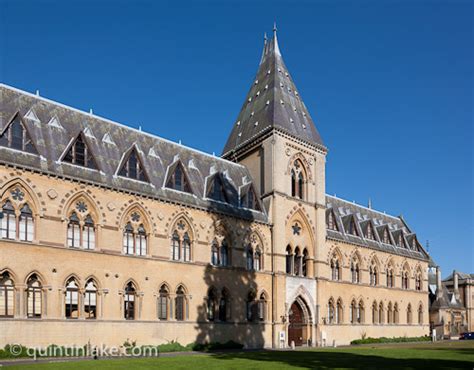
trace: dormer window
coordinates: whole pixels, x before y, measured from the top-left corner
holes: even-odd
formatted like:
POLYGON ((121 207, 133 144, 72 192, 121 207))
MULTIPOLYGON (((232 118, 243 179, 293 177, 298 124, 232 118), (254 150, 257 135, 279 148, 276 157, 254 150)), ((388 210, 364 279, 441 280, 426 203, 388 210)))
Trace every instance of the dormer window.
POLYGON ((178 162, 169 178, 165 187, 169 188, 184 192, 191 193, 191 188, 184 169, 181 163, 182 162, 178 162))
POLYGON ((94 169, 98 169, 95 161, 84 137, 82 133, 77 136, 77 137, 70 146, 65 155, 62 161, 80 166, 89 168, 94 169))
POLYGON ((35 154, 37 154, 37 151, 25 126, 18 113, 11 122, 5 128, 0 134, 0 145, 10 148, 35 154))
POLYGON ((211 182, 208 187, 207 197, 217 201, 226 202, 228 201, 227 198, 223 182, 221 176, 217 173, 211 180, 211 182))
POLYGON ((389 234, 388 229, 386 226, 383 231, 383 233, 382 242, 386 244, 391 244, 390 238, 389 234))
POLYGON ((398 235, 397 245, 398 247, 403 248, 405 247, 405 241, 404 243, 403 233, 400 232, 399 237, 398 235))
POLYGON ((328 213, 327 220, 327 229, 331 230, 338 231, 338 229, 334 213, 332 210, 328 213))
POLYGON ((348 229, 348 233, 351 235, 358 236, 358 233, 356 225, 354 218, 355 217, 351 217, 348 229))
POLYGON ((242 196, 241 201, 241 206, 248 209, 251 209, 259 211, 261 210, 260 205, 254 190, 252 186, 250 185, 246 193, 242 196))
POLYGON ((129 178, 141 181, 148 181, 148 178, 146 174, 141 160, 135 148, 132 149, 124 161, 120 170, 118 174, 120 176, 129 178))
POLYGON ((369 222, 367 226, 367 229, 366 233, 365 238, 371 240, 375 240, 375 237, 373 229, 372 224, 369 222))

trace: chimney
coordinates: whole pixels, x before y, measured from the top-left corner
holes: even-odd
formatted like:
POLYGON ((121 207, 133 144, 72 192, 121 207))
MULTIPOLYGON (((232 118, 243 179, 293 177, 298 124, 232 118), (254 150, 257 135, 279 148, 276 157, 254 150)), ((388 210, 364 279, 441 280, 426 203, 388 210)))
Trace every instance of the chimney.
POLYGON ((436 288, 437 286, 436 293, 436 297, 439 298, 440 298, 442 294, 441 277, 441 270, 439 266, 437 266, 436 269, 436 288))
POLYGON ((454 293, 456 300, 459 300, 460 298, 458 282, 458 275, 456 271, 454 269, 453 274, 453 279, 454 289, 454 293))

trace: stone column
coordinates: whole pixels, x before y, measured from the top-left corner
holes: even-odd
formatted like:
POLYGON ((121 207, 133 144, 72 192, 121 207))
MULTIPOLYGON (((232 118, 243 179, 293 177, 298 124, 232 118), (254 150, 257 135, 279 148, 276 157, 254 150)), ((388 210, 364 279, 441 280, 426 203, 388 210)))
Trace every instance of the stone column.
POLYGON ((441 270, 439 266, 437 266, 436 269, 436 287, 437 285, 436 295, 437 299, 441 298, 442 294, 442 289, 441 274, 441 270))

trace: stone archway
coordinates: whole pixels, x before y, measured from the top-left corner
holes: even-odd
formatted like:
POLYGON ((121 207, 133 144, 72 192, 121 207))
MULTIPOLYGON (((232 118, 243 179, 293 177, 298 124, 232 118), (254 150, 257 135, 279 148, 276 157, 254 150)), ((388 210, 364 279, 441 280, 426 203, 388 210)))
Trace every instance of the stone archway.
POLYGON ((298 346, 307 345, 311 340, 311 333, 310 320, 308 316, 309 312, 304 302, 301 298, 297 298, 292 304, 288 313, 289 322, 288 329, 288 344, 290 347, 294 341, 294 346, 298 346))

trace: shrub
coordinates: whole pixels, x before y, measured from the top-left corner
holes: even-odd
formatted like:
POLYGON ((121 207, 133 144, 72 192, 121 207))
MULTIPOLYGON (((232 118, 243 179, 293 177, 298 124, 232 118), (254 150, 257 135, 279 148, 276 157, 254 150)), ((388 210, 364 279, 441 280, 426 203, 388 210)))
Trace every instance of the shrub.
POLYGON ((404 336, 406 337, 395 337, 389 338, 385 337, 375 338, 368 337, 368 338, 359 339, 351 341, 351 344, 355 345, 362 344, 388 343, 392 343, 413 342, 418 342, 431 341, 431 337, 429 336, 413 337, 408 337, 404 336))
POLYGON ((205 343, 201 343, 193 344, 191 348, 195 351, 202 351, 204 352, 217 350, 234 349, 241 349, 244 347, 243 344, 238 343, 231 340, 230 341, 223 343, 217 342, 205 343))

